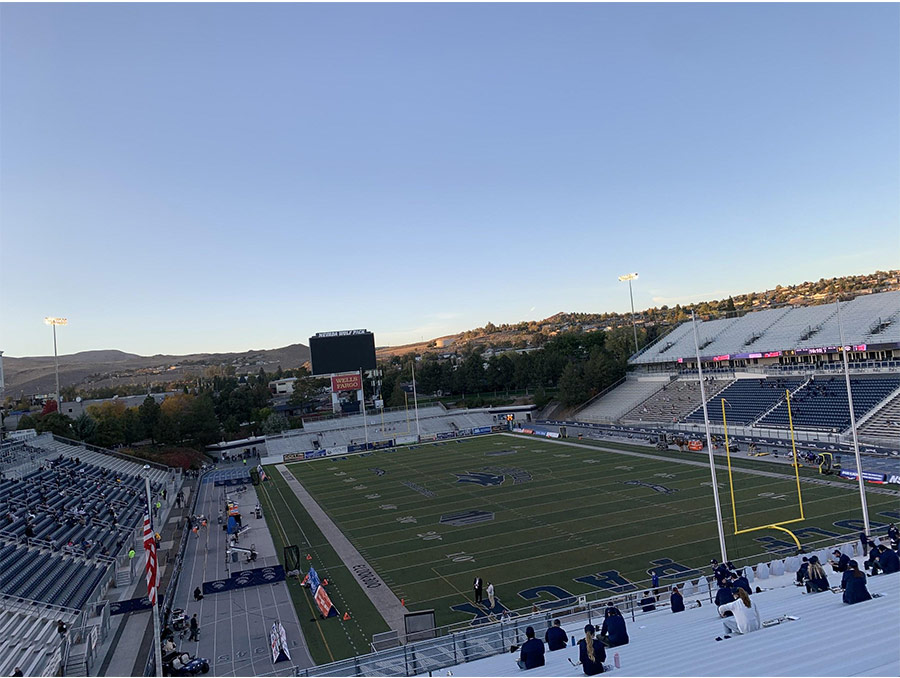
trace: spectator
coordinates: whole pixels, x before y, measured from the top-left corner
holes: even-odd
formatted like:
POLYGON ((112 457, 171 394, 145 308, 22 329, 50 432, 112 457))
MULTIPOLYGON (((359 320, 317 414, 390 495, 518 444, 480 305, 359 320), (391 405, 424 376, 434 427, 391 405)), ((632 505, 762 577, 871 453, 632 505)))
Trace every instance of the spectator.
POLYGON ((870 543, 868 536, 864 531, 860 533, 859 538, 862 548, 863 552, 863 556, 868 556, 868 548, 870 543))
POLYGON ((23 672, 21 671, 20 667, 15 667, 14 671, 12 675, 13 676, 17 678, 23 676, 23 672))
POLYGON ((806 577, 806 588, 808 593, 828 591, 830 588, 826 573, 820 564, 816 556, 812 556, 809 561, 808 571, 806 577))
POLYGON ((891 548, 894 550, 898 550, 900 547, 900 531, 893 522, 888 526, 887 535, 891 543, 891 548))
POLYGON ((761 623, 758 607, 752 604, 750 598, 743 589, 737 589, 737 600, 719 607, 718 612, 723 618, 726 634, 731 633, 744 634, 760 629, 761 623), (733 616, 726 616, 725 612, 731 612, 733 616))
POLYGON ((578 641, 579 653, 579 658, 585 675, 592 676, 603 672, 604 668, 602 663, 606 658, 605 647, 603 643, 594 637, 595 629, 593 625, 589 624, 584 627, 585 634, 585 638, 578 641))
POLYGON ((190 621, 190 633, 189 640, 194 641, 199 641, 199 624, 196 613, 192 617, 190 621))
POLYGON ((749 582, 742 572, 734 578, 733 583, 733 589, 743 589, 748 595, 752 595, 752 590, 749 582))
POLYGON ((724 579, 720 584, 720 586, 715 597, 715 604, 717 607, 731 603, 735 600, 734 594, 729 581, 724 579))
POLYGON ((196 602, 197 601, 201 601, 203 598, 203 594, 199 586, 194 589, 193 595, 196 602))
POLYGON ((808 572, 809 562, 807 557, 802 557, 802 563, 796 574, 796 585, 799 586, 803 585, 808 572))
POLYGON ((835 549, 833 552, 834 559, 831 561, 832 567, 835 572, 843 573, 847 571, 849 567, 850 559, 848 555, 841 553, 840 549, 835 549))
POLYGON ((487 593, 490 609, 493 610, 495 602, 494 588, 493 584, 489 581, 487 588, 487 593))
POLYGON ((544 657, 544 646, 543 642, 535 637, 535 632, 532 626, 526 627, 526 642, 522 645, 518 662, 519 667, 526 670, 544 666, 545 662, 544 657))
POLYGON ((670 600, 672 612, 675 613, 680 612, 685 610, 684 600, 681 593, 677 587, 673 587, 670 600))
POLYGON ((880 553, 878 557, 879 564, 884 574, 890 574, 900 571, 900 558, 896 552, 882 544, 878 548, 880 553))
POLYGON ((639 603, 641 605, 644 612, 655 611, 655 605, 656 599, 649 591, 645 591, 642 598, 639 603))
POLYGON ((871 596, 866 587, 866 577, 865 573, 859 570, 857 561, 851 559, 848 571, 844 573, 844 577, 842 581, 842 588, 844 588, 843 598, 843 602, 847 604, 853 604, 871 599, 871 596))
POLYGON ((474 596, 474 602, 477 604, 483 601, 483 582, 480 577, 476 577, 473 584, 474 596))
POLYGON ((68 629, 66 625, 62 619, 58 620, 57 628, 58 636, 63 637, 67 634, 68 629))
POLYGON ((654 596, 658 595, 659 581, 659 577, 658 572, 654 571, 651 578, 651 587, 653 591, 654 596))
POLYGON ((556 619, 551 627, 548 628, 545 634, 545 641, 547 644, 549 652, 566 648, 568 637, 566 633, 561 627, 560 619, 556 619))
POLYGON ((620 612, 616 607, 610 606, 605 609, 605 615, 600 634, 600 640, 608 647, 615 647, 628 644, 629 638, 627 633, 625 621, 620 612))

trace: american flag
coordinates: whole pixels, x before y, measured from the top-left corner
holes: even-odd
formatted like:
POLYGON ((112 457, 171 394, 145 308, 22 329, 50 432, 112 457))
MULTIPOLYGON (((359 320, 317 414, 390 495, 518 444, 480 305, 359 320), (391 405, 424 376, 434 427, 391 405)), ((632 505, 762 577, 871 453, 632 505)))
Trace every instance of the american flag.
POLYGON ((146 575, 148 590, 148 597, 152 606, 156 606, 157 573, 157 562, 156 545, 150 521, 149 512, 146 512, 144 518, 144 528, 143 537, 144 547, 147 553, 146 570, 146 575))

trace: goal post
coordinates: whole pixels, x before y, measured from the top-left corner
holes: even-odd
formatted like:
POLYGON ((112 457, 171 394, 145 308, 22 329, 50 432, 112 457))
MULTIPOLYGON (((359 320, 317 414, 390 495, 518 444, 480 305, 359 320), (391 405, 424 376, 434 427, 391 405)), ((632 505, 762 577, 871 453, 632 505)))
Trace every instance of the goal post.
POLYGON ((726 414, 726 398, 721 399, 727 466, 733 518, 733 527, 735 535, 768 529, 772 529, 782 531, 790 535, 799 550, 802 548, 799 540, 795 534, 783 526, 804 521, 805 519, 799 475, 799 463, 793 426, 790 399, 790 391, 786 388, 786 405, 788 412, 788 416, 792 454, 792 465, 794 469, 800 515, 798 518, 776 522, 754 527, 739 529, 738 524, 732 469, 730 457, 730 448, 726 414))

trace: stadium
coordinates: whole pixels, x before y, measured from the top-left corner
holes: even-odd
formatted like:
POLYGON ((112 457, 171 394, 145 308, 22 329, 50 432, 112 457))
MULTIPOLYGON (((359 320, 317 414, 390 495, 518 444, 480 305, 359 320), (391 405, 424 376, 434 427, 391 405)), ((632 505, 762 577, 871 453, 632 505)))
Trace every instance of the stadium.
POLYGON ((815 595, 796 585, 804 558, 829 563, 839 553, 866 563, 870 544, 897 551, 890 526, 900 521, 900 291, 860 295, 838 305, 777 308, 677 325, 629 358, 626 378, 560 417, 557 407, 514 406, 450 409, 439 403, 386 409, 367 386, 377 380, 374 336, 364 330, 320 333, 311 339, 313 373, 329 379, 334 416, 306 419, 301 429, 210 448, 216 464, 195 475, 49 434, 20 434, 1 443, 0 622, 4 630, 0 674, 48 675, 512 675, 528 626, 543 634, 557 619, 574 643, 548 656, 535 675, 583 676, 574 642, 585 624, 601 624, 610 605, 622 611, 631 642, 608 650, 608 668, 618 675, 896 675, 900 672, 898 572, 870 575, 871 599, 860 605, 843 605, 839 574, 828 565, 828 588, 815 595), (748 579, 763 617, 759 633, 723 642, 713 558, 748 579), (871 631, 832 653, 834 629, 865 627, 871 631), (677 586, 688 608, 673 618, 669 598, 677 586))

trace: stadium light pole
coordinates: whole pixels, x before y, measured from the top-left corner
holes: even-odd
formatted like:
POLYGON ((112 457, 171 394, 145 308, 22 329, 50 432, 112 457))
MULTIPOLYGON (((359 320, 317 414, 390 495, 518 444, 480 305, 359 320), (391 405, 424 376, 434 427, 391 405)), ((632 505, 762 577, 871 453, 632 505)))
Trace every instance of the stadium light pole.
POLYGON ((624 275, 618 276, 618 281, 628 281, 629 293, 631 305, 631 312, 634 336, 635 350, 636 354, 638 351, 638 341, 636 327, 636 323, 633 299, 632 285, 631 281, 638 278, 638 273, 632 273, 624 275))
POLYGON ((360 367, 359 369, 361 390, 360 391, 362 396, 361 401, 361 410, 363 415, 365 436, 365 441, 367 445, 369 441, 367 424, 367 420, 365 400, 364 384, 363 369, 360 367))
POLYGON ((67 318, 49 317, 45 317, 44 323, 52 326, 53 330, 54 355, 55 361, 56 389, 57 412, 61 414, 61 400, 59 374, 59 368, 57 348, 56 327, 58 325, 64 326, 68 324, 67 318))
POLYGON ((419 421, 417 403, 417 396, 415 374, 415 364, 416 356, 414 352, 412 359, 411 365, 412 369, 412 381, 414 401, 414 407, 417 437, 417 439, 420 435, 419 421))
POLYGON ((720 545, 722 563, 728 562, 727 556, 722 517, 715 467, 705 389, 703 380, 699 346, 699 338, 694 311, 692 309, 691 314, 696 353, 698 373, 705 427, 713 493, 715 505, 718 534, 720 545))
POLYGON ((853 443, 856 462, 858 483, 859 487, 865 532, 867 536, 871 535, 862 467, 858 441, 854 407, 849 373, 848 352, 844 338, 839 299, 836 303, 841 345, 841 352, 843 356, 843 363, 849 410, 853 443))

